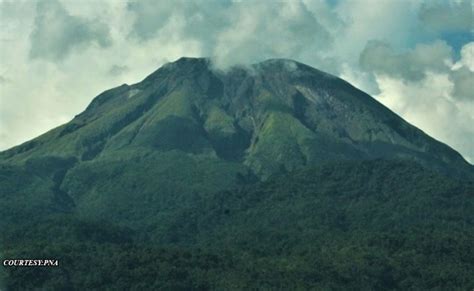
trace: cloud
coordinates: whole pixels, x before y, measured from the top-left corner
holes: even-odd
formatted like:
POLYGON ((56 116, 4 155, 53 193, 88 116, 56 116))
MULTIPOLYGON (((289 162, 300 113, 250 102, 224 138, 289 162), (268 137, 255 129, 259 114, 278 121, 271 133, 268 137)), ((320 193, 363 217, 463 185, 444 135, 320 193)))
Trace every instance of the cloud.
POLYGON ((329 48, 332 43, 332 37, 329 33, 319 22, 315 15, 310 12, 303 3, 295 2, 283 2, 273 5, 266 5, 260 2, 254 3, 242 2, 237 4, 230 16, 232 25, 224 29, 218 34, 213 56, 217 64, 224 66, 239 63, 252 63, 267 58, 293 58, 297 57, 306 58, 305 54, 309 52, 314 56, 316 51, 323 52, 329 48))
POLYGON ((451 71, 450 78, 454 85, 453 95, 455 98, 459 98, 467 100, 474 101, 474 72, 470 70, 466 67, 462 67, 459 69, 451 71))
POLYGON ((470 71, 474 71, 474 41, 471 41, 463 46, 460 53, 461 57, 458 62, 455 63, 453 69, 457 69, 463 66, 467 67, 470 71))
POLYGON ((369 41, 360 55, 359 61, 362 68, 367 71, 379 74, 384 74, 393 77, 401 78, 407 81, 418 81, 425 77, 427 71, 446 71, 449 67, 449 62, 452 58, 452 48, 443 41, 436 41, 430 44, 419 44, 413 49, 406 52, 398 53, 388 44, 380 41, 369 41))
POLYGON ((109 73, 109 74, 114 75, 120 75, 130 70, 131 69, 127 66, 123 65, 114 65, 110 68, 109 73))
MULTIPOLYGON (((132 29, 129 36, 135 37, 143 41, 155 37, 159 31, 170 19, 176 10, 176 6, 172 5, 164 5, 164 1, 158 2, 147 0, 143 1, 135 1, 128 3, 127 8, 128 9, 136 14, 132 29)), ((178 1, 177 4, 182 8, 182 2, 178 1)))
MULTIPOLYGON (((316 56, 315 51, 327 49, 332 44, 332 36, 303 2, 292 2, 210 1, 203 2, 187 1, 178 1, 173 5, 157 5, 155 1, 131 2, 127 7, 135 15, 130 36, 141 41, 148 41, 157 37, 164 38, 193 39, 200 44, 202 55, 213 57, 215 62, 218 66, 225 67, 237 64, 256 62, 266 58, 304 56, 310 54, 316 56)), ((336 23, 328 17, 320 17, 326 23, 336 23)), ((326 7, 309 2, 312 8, 326 7)))
POLYGON ((389 44, 396 50, 404 49, 413 45, 418 42, 422 32, 418 26, 419 21, 416 16, 416 12, 419 8, 420 0, 406 1, 390 1, 368 0, 352 0, 348 1, 342 1, 334 8, 343 23, 342 28, 335 34, 337 40, 334 50, 337 55, 342 57, 349 62, 357 62, 360 53, 364 48, 369 40, 379 40, 389 44))
POLYGON ((461 99, 474 101, 474 75, 473 71, 474 53, 474 42, 469 43, 464 46, 461 51, 461 58, 454 64, 452 48, 446 43, 438 40, 430 44, 419 44, 414 49, 401 53, 395 52, 392 47, 385 43, 378 41, 370 41, 361 53, 359 60, 362 69, 377 76, 387 76, 396 79, 400 79, 406 82, 420 82, 430 73, 445 73, 453 84, 453 88, 452 97, 461 99))
POLYGON ((31 59, 40 58, 51 60, 60 60, 64 58, 74 49, 87 46, 93 44, 103 47, 107 47, 111 45, 111 41, 108 28, 105 24, 97 21, 90 21, 82 17, 70 15, 61 3, 56 0, 45 0, 37 3, 36 14, 33 31, 30 36, 31 44, 29 55, 31 59))
POLYGON ((446 142, 459 151, 472 163, 474 159, 474 110, 474 76, 471 63, 472 57, 471 50, 473 43, 467 44, 462 48, 461 59, 454 63, 445 44, 440 42, 436 42, 430 45, 421 45, 402 54, 396 54, 386 46, 371 48, 374 44, 369 44, 367 49, 362 52, 361 59, 363 66, 373 74, 380 93, 375 96, 378 100, 413 124, 439 140, 446 142), (413 64, 416 71, 410 70, 409 64, 413 64), (387 58, 387 63, 383 63, 383 58, 387 58))
POLYGON ((174 1, 173 5, 169 5, 169 1, 144 0, 140 1, 133 1, 127 4, 127 10, 133 13, 134 20, 132 26, 129 36, 142 42, 151 40, 157 38, 162 38, 166 36, 170 38, 191 39, 199 42, 205 53, 209 55, 215 43, 215 35, 224 27, 229 25, 228 17, 231 13, 232 1, 209 0, 204 2, 180 0, 174 1))
POLYGON ((439 1, 426 1, 421 6, 418 15, 420 20, 427 28, 437 32, 467 31, 472 31, 473 17, 472 0, 450 1, 439 1))
POLYGON ((462 47, 461 52, 461 59, 452 66, 452 70, 450 76, 451 81, 454 83, 454 87, 453 96, 460 99, 469 101, 474 102, 474 42, 470 42, 462 47))
POLYGON ((377 76, 376 79, 381 92, 376 98, 411 123, 425 131, 428 134, 441 141, 448 141, 450 145, 462 153, 466 159, 472 163, 474 162, 474 127, 474 103, 460 102, 452 98, 454 85, 447 74, 431 73, 427 73, 425 77, 418 82, 408 82, 388 76, 377 76))

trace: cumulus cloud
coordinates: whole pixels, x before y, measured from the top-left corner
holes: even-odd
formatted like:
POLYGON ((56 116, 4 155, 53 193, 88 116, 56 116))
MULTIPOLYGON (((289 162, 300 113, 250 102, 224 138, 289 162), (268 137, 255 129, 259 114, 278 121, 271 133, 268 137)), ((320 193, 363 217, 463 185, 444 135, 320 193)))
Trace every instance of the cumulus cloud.
MULTIPOLYGON (((313 57, 319 55, 314 53, 328 48, 332 43, 332 36, 320 22, 317 16, 302 2, 276 2, 272 3, 244 1, 240 2, 222 1, 196 2, 192 1, 178 1, 173 5, 157 5, 157 1, 141 1, 130 3, 127 8, 134 13, 134 20, 130 36, 145 41, 162 36, 192 39, 199 42, 203 55, 213 57, 218 66, 225 67, 237 64, 256 62, 269 57, 302 57, 310 51, 313 57), (167 30, 171 25, 173 29, 172 34, 167 30)), ((312 8, 325 7, 310 2, 312 8)), ((329 18, 321 17, 322 21, 329 22, 329 18)))
POLYGON ((426 1, 421 6, 418 14, 420 19, 425 26, 435 31, 440 32, 463 31, 471 31, 473 23, 473 14, 472 1, 468 0, 454 1, 455 0, 445 1, 437 0, 439 1, 426 1))
POLYGON ((305 58, 305 52, 311 52, 314 56, 316 51, 325 51, 332 43, 332 37, 329 33, 319 22, 315 15, 310 12, 302 2, 285 2, 269 6, 262 2, 254 3, 243 2, 238 4, 230 16, 232 25, 220 31, 217 38, 213 56, 218 64, 224 65, 231 65, 237 63, 255 62, 267 56, 289 58, 297 56, 305 58))
POLYGON ((93 44, 96 44, 102 47, 106 47, 111 45, 111 40, 109 34, 108 27, 104 24, 98 21, 90 21, 81 17, 70 15, 58 0, 45 0, 37 3, 36 15, 34 24, 34 28, 30 35, 31 41, 31 46, 29 54, 30 58, 41 58, 55 60, 63 59, 74 49, 93 44))
POLYGON ((474 101, 474 72, 466 67, 462 67, 459 69, 455 70, 454 69, 450 75, 450 79, 454 84, 453 97, 459 98, 467 100, 474 101))
POLYGON ((474 162, 474 114, 474 74, 472 70, 472 57, 471 50, 473 43, 466 44, 462 49, 461 58, 455 63, 449 45, 438 41, 431 44, 418 45, 412 50, 397 54, 387 45, 371 42, 361 53, 361 67, 367 70, 374 76, 379 92, 375 97, 380 101, 413 124, 439 140, 447 142, 462 153, 470 162, 474 162))
POLYGON ((381 92, 376 98, 411 123, 422 129, 428 134, 441 141, 449 141, 449 145, 462 152, 465 158, 472 163, 474 162, 474 126, 474 104, 456 102, 452 97, 454 85, 447 74, 429 73, 419 82, 408 82, 388 76, 377 76, 377 82, 380 88, 381 92))
POLYGON ((461 57, 458 62, 455 63, 453 69, 457 69, 463 66, 467 67, 470 71, 474 71, 474 41, 471 41, 463 46, 460 53, 461 57))
POLYGON ((124 65, 114 65, 110 68, 109 73, 112 75, 120 75, 130 70, 130 68, 124 65))
POLYGON ((360 62, 362 69, 379 74, 384 74, 406 80, 418 81, 425 77, 427 71, 444 71, 449 68, 449 63, 452 58, 452 48, 443 41, 437 41, 431 44, 419 44, 413 49, 406 52, 398 53, 388 44, 380 41, 369 41, 367 45, 362 52, 360 56, 360 62))
POLYGON ((335 53, 339 56, 345 57, 347 62, 352 62, 357 61, 361 51, 366 45, 368 41, 375 40, 379 40, 388 43, 393 46, 396 51, 402 49, 412 46, 417 41, 420 36, 420 29, 418 26, 419 21, 416 16, 416 11, 419 9, 420 1, 390 1, 368 0, 352 0, 348 1, 341 1, 335 8, 339 17, 344 24, 342 28, 336 35, 338 40, 334 48, 335 53))
POLYGON ((223 1, 211 0, 204 2, 180 0, 173 2, 173 5, 169 5, 169 1, 144 0, 140 1, 133 1, 127 4, 127 9, 134 13, 134 19, 129 36, 137 38, 142 41, 149 40, 158 36, 167 25, 174 22, 176 24, 174 34, 183 37, 187 37, 212 40, 214 33, 223 27, 227 22, 226 9, 233 3, 230 1, 223 1))
POLYGON ((470 42, 464 46, 461 50, 461 59, 452 66, 452 70, 450 76, 451 81, 454 83, 454 89, 453 93, 454 97, 469 101, 474 102, 474 42, 470 42))

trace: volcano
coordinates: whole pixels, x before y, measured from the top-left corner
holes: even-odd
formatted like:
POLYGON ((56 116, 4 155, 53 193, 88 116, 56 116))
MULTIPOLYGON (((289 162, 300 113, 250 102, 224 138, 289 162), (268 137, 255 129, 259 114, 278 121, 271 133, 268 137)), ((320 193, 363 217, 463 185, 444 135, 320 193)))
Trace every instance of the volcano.
MULTIPOLYGON (((411 274, 399 274, 402 267, 393 263, 394 258, 409 261, 405 251, 424 252, 414 245, 423 237, 433 247, 442 240, 448 249, 461 248, 473 237, 473 187, 474 167, 465 161, 459 153, 410 124, 368 95, 341 79, 293 60, 273 59, 249 66, 219 70, 206 58, 183 58, 166 64, 137 84, 117 86, 98 95, 85 110, 70 121, 30 141, 0 153, 0 227, 5 230, 2 242, 6 254, 31 255, 33 244, 59 246, 48 251, 48 255, 69 258, 64 246, 77 250, 82 243, 87 253, 96 253, 100 244, 104 254, 111 254, 110 245, 120 254, 129 252, 136 255, 151 245, 163 246, 164 250, 147 249, 163 261, 162 252, 188 260, 198 247, 208 253, 202 255, 206 260, 215 255, 216 265, 202 267, 200 260, 190 262, 192 269, 179 265, 188 275, 165 277, 170 284, 156 287, 193 289, 199 280, 204 289, 252 288, 260 286, 288 288, 404 288, 403 280, 413 280, 419 288, 434 287, 425 279, 441 280, 435 271, 421 279, 411 274), (371 242, 376 246, 375 260, 386 268, 386 273, 376 273, 367 265, 371 242), (342 249, 350 243, 356 247, 346 255, 354 260, 361 254, 360 265, 344 265, 342 249), (332 271, 310 271, 314 263, 303 259, 306 252, 317 252, 313 258, 332 271), (334 266, 321 251, 322 246, 337 259, 334 266), (212 271, 227 273, 228 281, 213 277, 212 271), (268 263, 268 275, 252 279, 268 263), (384 237, 396 241, 397 246, 383 245, 384 237), (348 277, 367 276, 355 285, 348 277), (454 241, 444 242, 447 228, 454 241), (29 238, 18 239, 18 233, 30 233, 29 238), (307 272, 315 276, 315 280, 304 277, 307 272), (221 255, 227 249, 232 255, 221 255), (121 248, 130 244, 128 251, 121 248), (204 269, 211 271, 198 275, 204 269)), ((59 277, 66 281, 57 283, 64 288, 130 288, 140 281, 159 284, 146 275, 123 282, 100 278, 90 279, 71 262, 59 277)), ((5 274, 6 285, 13 288, 20 284, 19 270, 5 274)), ((418 267, 433 264, 443 269, 456 262, 448 251, 444 267, 425 257, 418 267)), ((48 289, 55 282, 51 273, 33 282, 48 289)), ((445 281, 465 286, 471 282, 460 273, 445 281)), ((472 268, 472 262, 458 265, 472 268)))

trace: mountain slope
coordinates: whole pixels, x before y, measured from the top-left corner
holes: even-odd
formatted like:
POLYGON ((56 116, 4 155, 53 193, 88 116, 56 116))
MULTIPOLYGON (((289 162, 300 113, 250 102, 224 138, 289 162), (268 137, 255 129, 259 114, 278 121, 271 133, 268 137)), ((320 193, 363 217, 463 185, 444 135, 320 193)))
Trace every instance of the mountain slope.
POLYGON ((266 179, 272 175, 332 161, 402 158, 415 161, 428 168, 460 177, 472 177, 473 169, 457 152, 431 138, 418 129, 407 123, 369 96, 340 79, 299 63, 288 60, 270 60, 245 68, 235 68, 225 72, 213 69, 208 59, 183 58, 173 63, 166 64, 139 83, 132 85, 123 85, 105 92, 96 97, 87 108, 70 122, 52 130, 37 138, 0 154, 0 174, 4 180, 0 187, 0 213, 6 217, 5 222, 27 216, 32 206, 44 208, 46 212, 73 212, 80 216, 111 220, 130 227, 149 230, 151 236, 159 237, 163 230, 160 222, 176 214, 176 209, 192 205, 204 193, 211 193, 266 179), (35 183, 15 182, 18 176, 25 176, 35 183), (12 202, 19 211, 10 214, 12 202))
POLYGON ((67 157, 73 156, 82 161, 94 160, 136 151, 156 150, 164 152, 175 150, 222 160, 242 163, 260 177, 267 177, 283 168, 290 170, 328 160, 386 158, 402 157, 412 159, 439 170, 472 171, 472 167, 467 164, 457 152, 438 142, 404 121, 372 98, 342 80, 296 62, 288 60, 271 60, 254 65, 249 68, 235 68, 225 72, 213 69, 207 59, 183 58, 175 62, 167 64, 136 85, 124 85, 107 91, 96 97, 86 110, 70 122, 51 131, 40 137, 1 154, 2 161, 21 162, 33 157, 48 155, 67 157))

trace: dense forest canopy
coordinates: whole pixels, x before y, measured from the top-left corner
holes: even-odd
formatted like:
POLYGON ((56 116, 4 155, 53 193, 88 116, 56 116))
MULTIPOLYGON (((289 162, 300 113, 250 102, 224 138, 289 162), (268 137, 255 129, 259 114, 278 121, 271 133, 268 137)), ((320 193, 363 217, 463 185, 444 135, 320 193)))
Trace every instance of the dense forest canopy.
POLYGON ((473 203, 474 183, 446 177, 409 162, 381 161, 335 163, 276 176, 262 183, 241 186, 234 189, 199 195, 195 204, 173 214, 168 221, 162 221, 161 232, 150 239, 147 229, 135 230, 108 222, 78 217, 75 213, 49 214, 42 212, 29 213, 28 218, 17 218, 15 227, 7 227, 2 236, 3 258, 57 258, 61 267, 51 268, 5 268, 2 276, 8 290, 29 289, 104 289, 117 290, 133 288, 187 290, 228 289, 361 289, 370 290, 393 289, 468 289, 473 287, 474 255, 472 247, 474 240, 474 207, 473 203))

